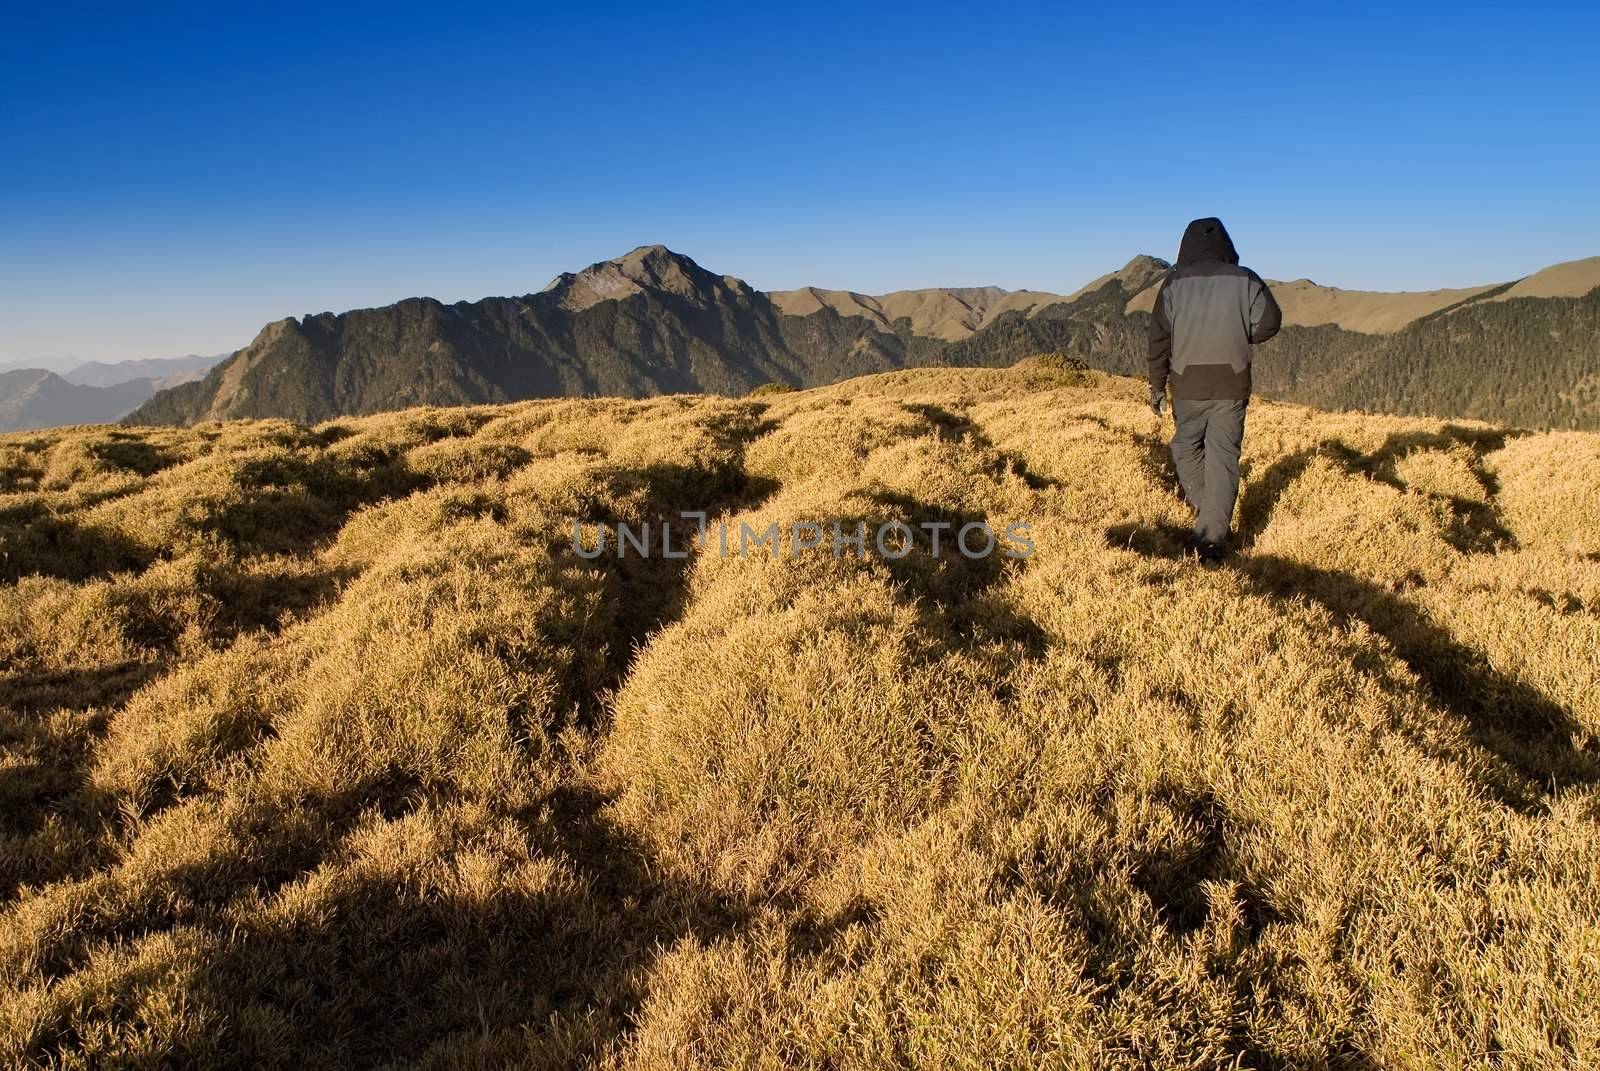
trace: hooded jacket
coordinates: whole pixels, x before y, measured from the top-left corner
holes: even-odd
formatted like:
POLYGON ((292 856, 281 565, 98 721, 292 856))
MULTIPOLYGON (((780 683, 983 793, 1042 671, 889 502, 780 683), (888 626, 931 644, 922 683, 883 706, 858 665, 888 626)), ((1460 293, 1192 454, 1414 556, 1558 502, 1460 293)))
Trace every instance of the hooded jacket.
POLYGON ((1281 327, 1281 312, 1270 290, 1256 273, 1238 264, 1239 257, 1222 222, 1214 216, 1191 221, 1183 236, 1176 265, 1165 276, 1155 301, 1149 335, 1149 380, 1152 394, 1163 394, 1170 381, 1174 399, 1199 400, 1247 400, 1251 394, 1250 347, 1272 338, 1281 327))

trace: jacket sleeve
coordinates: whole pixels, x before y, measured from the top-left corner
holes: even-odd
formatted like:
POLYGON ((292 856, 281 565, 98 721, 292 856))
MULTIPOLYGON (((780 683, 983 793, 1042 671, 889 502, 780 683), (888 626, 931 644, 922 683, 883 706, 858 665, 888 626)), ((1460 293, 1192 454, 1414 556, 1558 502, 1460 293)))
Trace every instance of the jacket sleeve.
POLYGON ((1258 344, 1268 341, 1280 331, 1282 320, 1281 311, 1270 289, 1262 279, 1252 272, 1250 276, 1249 338, 1250 344, 1258 344))
POLYGON ((1148 350, 1148 377, 1152 395, 1164 395, 1169 375, 1172 350, 1172 328, 1166 302, 1167 282, 1164 278, 1155 299, 1149 331, 1148 350))

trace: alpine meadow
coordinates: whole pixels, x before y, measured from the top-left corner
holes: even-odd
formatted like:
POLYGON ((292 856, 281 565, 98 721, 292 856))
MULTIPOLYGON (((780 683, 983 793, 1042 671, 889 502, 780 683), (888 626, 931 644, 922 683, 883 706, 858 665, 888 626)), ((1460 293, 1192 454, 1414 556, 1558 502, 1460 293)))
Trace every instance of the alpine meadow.
POLYGON ((1211 570, 1185 556, 1188 518, 1144 384, 1046 353, 1003 368, 904 368, 809 389, 416 408, 303 423, 271 419, 49 429, 0 438, 0 1063, 7 1067, 815 1068, 1593 1068, 1600 1053, 1600 435, 1424 417, 1338 414, 1258 399, 1250 409, 1233 559, 1211 570), (1027 523, 1032 555, 720 554, 680 533, 680 557, 574 553, 573 525, 659 523, 697 509, 737 528, 829 519, 1027 523))

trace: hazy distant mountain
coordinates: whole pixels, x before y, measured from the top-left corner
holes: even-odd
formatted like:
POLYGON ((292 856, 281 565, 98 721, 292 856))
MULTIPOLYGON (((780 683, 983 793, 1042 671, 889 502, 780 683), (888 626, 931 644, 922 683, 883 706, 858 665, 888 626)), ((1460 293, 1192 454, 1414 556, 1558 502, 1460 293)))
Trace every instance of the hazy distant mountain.
POLYGON ((176 358, 136 359, 114 362, 91 361, 82 363, 60 375, 69 382, 84 386, 108 387, 138 379, 152 379, 161 389, 202 377, 207 370, 231 355, 224 353, 210 355, 190 355, 176 358))
MULTIPOLYGON (((648 246, 555 279, 540 293, 453 304, 418 297, 380 308, 278 321, 201 379, 159 393, 129 417, 130 422, 187 423, 210 419, 279 416, 306 422, 420 404, 455 405, 545 396, 598 394, 636 397, 665 392, 743 393, 766 381, 809 387, 853 375, 916 365, 999 365, 1039 351, 1066 351, 1103 370, 1142 374, 1149 307, 1168 263, 1143 255, 1070 295, 987 287, 914 290, 876 296, 816 288, 764 293, 731 276, 718 275, 661 246, 648 246)), ((1538 426, 1600 427, 1600 330, 1596 314, 1600 258, 1552 267, 1525 280, 1467 289, 1400 294, 1338 290, 1303 280, 1275 284, 1288 327, 1259 354, 1256 383, 1262 394, 1326 406, 1487 418, 1538 426)))
POLYGON ((50 371, 41 369, 21 369, 0 373, 0 432, 27 430, 72 424, 108 423, 123 418, 156 392, 156 384, 150 378, 140 378, 106 387, 87 386, 73 383, 50 371))
POLYGON ((770 292, 766 295, 783 313, 806 317, 826 306, 842 316, 867 317, 880 331, 898 334, 897 321, 907 320, 912 335, 950 342, 963 340, 1007 313, 1017 312, 1030 317, 1117 280, 1131 294, 1159 279, 1170 265, 1156 258, 1139 255, 1118 271, 1102 276, 1070 295, 1030 290, 1008 291, 998 287, 962 288, 935 288, 901 291, 878 296, 815 288, 770 292))
POLYGON ((72 357, 58 357, 56 358, 36 358, 12 360, 0 362, 0 373, 24 370, 41 370, 52 371, 59 374, 80 363, 72 357))
POLYGON ((100 423, 120 420, 160 390, 198 378, 228 354, 161 359, 143 359, 118 362, 85 362, 59 374, 51 369, 17 365, 0 366, 0 431, 29 430, 62 425, 100 423))
POLYGON ((896 320, 907 319, 914 335, 952 341, 967 337, 999 314, 1016 309, 1026 311, 1040 304, 1061 302, 1063 295, 1030 291, 1009 292, 993 286, 976 288, 938 288, 902 291, 877 296, 811 287, 796 290, 768 292, 767 296, 785 315, 808 316, 826 307, 841 315, 868 318, 879 331, 894 334, 896 320))

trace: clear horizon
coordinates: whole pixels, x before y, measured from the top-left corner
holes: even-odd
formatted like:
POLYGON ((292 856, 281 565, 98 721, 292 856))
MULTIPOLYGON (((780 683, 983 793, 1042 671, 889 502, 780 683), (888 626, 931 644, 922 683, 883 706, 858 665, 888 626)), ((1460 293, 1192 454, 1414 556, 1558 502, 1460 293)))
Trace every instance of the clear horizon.
POLYGON ((486 7, 449 20, 391 6, 233 15, 64 8, 16 15, 0 55, 0 136, 19 151, 0 174, 0 366, 223 353, 246 344, 267 321, 428 296, 448 302, 536 291, 552 277, 657 241, 764 291, 809 285, 866 292, 978 284, 1068 292, 1142 252, 1171 259, 1188 218, 1220 214, 1256 271, 1351 289, 1421 290, 1507 281, 1555 263, 1600 254, 1600 211, 1580 191, 1600 187, 1599 93, 1588 73, 1599 15, 1582 9, 1505 19, 1487 8, 1257 15, 1141 8, 1135 16, 1013 7, 1006 21, 975 26, 960 8, 734 14, 724 7, 610 8, 547 19, 486 7))

